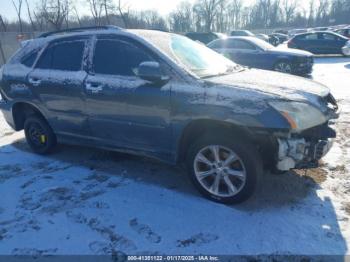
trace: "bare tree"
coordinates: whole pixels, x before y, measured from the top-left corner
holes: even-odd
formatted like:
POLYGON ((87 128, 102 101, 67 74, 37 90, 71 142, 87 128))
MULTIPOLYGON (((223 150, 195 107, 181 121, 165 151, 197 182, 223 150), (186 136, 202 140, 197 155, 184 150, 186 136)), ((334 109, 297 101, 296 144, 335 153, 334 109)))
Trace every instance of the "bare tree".
POLYGON ((314 11, 315 5, 314 0, 310 0, 309 5, 309 13, 308 22, 308 26, 312 26, 314 22, 314 15, 315 9, 314 11))
POLYGON ((69 1, 67 0, 41 0, 40 9, 41 14, 48 23, 53 26, 55 30, 59 30, 62 28, 63 24, 68 16, 69 12, 69 1))
POLYGON ((110 24, 110 19, 109 15, 110 11, 113 11, 114 7, 113 1, 111 0, 102 0, 102 4, 104 11, 107 24, 110 24))
POLYGON ((6 32, 7 30, 7 26, 1 14, 0 17, 0 22, 2 29, 2 31, 6 32))
POLYGON ((185 1, 183 1, 178 5, 174 11, 170 13, 169 17, 170 23, 171 26, 173 31, 180 32, 188 32, 193 30, 193 17, 192 6, 189 2, 185 1))
POLYGON ((228 15, 227 4, 226 0, 224 0, 219 3, 218 8, 217 14, 215 18, 215 30, 219 32, 224 32, 226 27, 227 27, 228 21, 228 15))
POLYGON ((28 17, 31 24, 32 30, 34 32, 36 31, 36 27, 34 22, 32 18, 32 14, 30 10, 30 6, 29 5, 28 0, 25 0, 26 2, 28 17))
POLYGON ((76 6, 72 6, 74 7, 72 9, 75 14, 75 16, 77 20, 80 27, 82 26, 81 20, 77 9, 76 6))
POLYGON ((21 18, 22 12, 22 6, 23 0, 17 0, 17 2, 14 1, 16 0, 12 0, 13 5, 16 11, 16 12, 18 19, 20 30, 21 33, 23 33, 23 29, 22 16, 21 18))
POLYGON ((325 25, 324 24, 329 21, 327 21, 327 17, 330 5, 329 1, 327 0, 319 0, 319 5, 317 9, 316 10, 316 22, 321 25, 325 25))
POLYGON ((238 28, 240 24, 241 21, 240 20, 242 13, 242 9, 243 5, 242 0, 232 0, 228 7, 229 11, 230 21, 232 23, 230 23, 234 28, 238 28))
POLYGON ((283 9, 285 17, 285 20, 286 24, 289 24, 292 18, 295 14, 297 9, 298 3, 298 1, 296 0, 284 0, 283 3, 283 9))
POLYGON ((196 4, 195 9, 196 13, 201 16, 205 24, 205 30, 207 31, 211 31, 213 24, 215 18, 218 13, 218 11, 220 4, 220 3, 225 0, 198 0, 196 4))
POLYGON ((97 26, 101 25, 101 17, 103 9, 103 6, 101 0, 87 0, 89 4, 90 11, 95 23, 97 26))
POLYGON ((118 0, 118 4, 117 7, 119 14, 123 21, 125 29, 126 28, 128 28, 128 24, 129 24, 128 18, 130 13, 130 7, 128 6, 123 5, 122 0, 118 0))

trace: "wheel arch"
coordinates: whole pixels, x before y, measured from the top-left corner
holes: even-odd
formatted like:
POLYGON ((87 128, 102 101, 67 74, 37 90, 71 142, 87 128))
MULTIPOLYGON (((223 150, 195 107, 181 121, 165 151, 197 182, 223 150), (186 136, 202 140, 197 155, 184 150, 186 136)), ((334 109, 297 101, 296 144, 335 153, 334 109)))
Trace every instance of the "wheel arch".
POLYGON ((192 143, 198 138, 199 134, 202 135, 209 133, 214 133, 220 135, 232 135, 234 134, 244 138, 252 142, 254 139, 252 131, 246 127, 240 126, 236 124, 229 122, 217 120, 203 119, 198 119, 200 120, 195 120, 186 125, 182 132, 179 140, 177 145, 177 149, 176 162, 179 163, 184 162, 187 150, 192 143))
POLYGON ((19 131, 24 129, 24 123, 27 118, 32 115, 38 115, 44 119, 46 119, 44 115, 39 108, 30 103, 26 102, 16 102, 12 107, 12 114, 16 131, 19 131))

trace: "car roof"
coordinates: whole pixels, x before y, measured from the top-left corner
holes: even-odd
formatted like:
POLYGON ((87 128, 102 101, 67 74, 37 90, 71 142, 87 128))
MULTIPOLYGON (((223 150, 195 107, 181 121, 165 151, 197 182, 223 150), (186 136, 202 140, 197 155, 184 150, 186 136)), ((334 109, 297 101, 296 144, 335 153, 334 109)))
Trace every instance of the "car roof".
POLYGON ((170 33, 158 30, 134 29, 124 29, 114 26, 98 26, 96 27, 89 27, 75 28, 64 30, 56 31, 45 33, 34 39, 32 41, 43 42, 50 42, 54 40, 57 40, 72 37, 78 36, 101 35, 109 35, 113 34, 117 35, 128 36, 137 38, 148 35, 157 35, 172 34, 170 33))
POLYGON ((331 31, 310 31, 312 32, 303 33, 295 35, 295 37, 306 35, 315 34, 324 33, 328 34, 332 34, 340 37, 345 38, 345 37, 335 32, 331 31))
POLYGON ((145 38, 160 38, 169 37, 173 34, 157 30, 126 30, 113 27, 104 28, 100 27, 96 28, 93 28, 79 28, 71 30, 65 30, 46 33, 34 39, 28 40, 21 42, 21 48, 8 60, 12 63, 18 62, 18 60, 35 50, 44 46, 48 43, 61 40, 70 39, 76 37, 84 37, 94 35, 111 35, 126 36, 143 43, 147 45, 152 44, 145 38))
POLYGON ((213 40, 212 42, 208 43, 208 45, 209 45, 215 42, 223 42, 231 40, 243 40, 251 42, 255 42, 253 41, 258 38, 251 36, 230 36, 226 38, 213 40))
POLYGON ((224 39, 218 39, 222 41, 233 39, 240 40, 249 40, 256 39, 256 37, 252 36, 230 36, 224 39))

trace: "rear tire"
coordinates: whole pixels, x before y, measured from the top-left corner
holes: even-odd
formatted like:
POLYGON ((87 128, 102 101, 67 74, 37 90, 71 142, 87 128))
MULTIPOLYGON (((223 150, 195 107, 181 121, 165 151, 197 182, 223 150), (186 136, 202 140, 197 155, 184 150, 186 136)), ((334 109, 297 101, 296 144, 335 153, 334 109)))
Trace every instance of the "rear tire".
POLYGON ((262 162, 259 154, 253 145, 248 141, 244 139, 231 136, 208 134, 201 137, 193 144, 189 148, 186 158, 186 164, 188 173, 194 185, 203 196, 213 201, 226 204, 237 204, 245 201, 254 194, 257 179, 262 169, 262 162), (215 151, 218 152, 217 157, 215 157, 215 151))
POLYGON ((50 153, 57 144, 57 140, 56 136, 51 128, 45 120, 39 116, 34 115, 28 117, 25 121, 24 126, 24 130, 27 142, 33 151, 38 154, 46 154, 50 153))

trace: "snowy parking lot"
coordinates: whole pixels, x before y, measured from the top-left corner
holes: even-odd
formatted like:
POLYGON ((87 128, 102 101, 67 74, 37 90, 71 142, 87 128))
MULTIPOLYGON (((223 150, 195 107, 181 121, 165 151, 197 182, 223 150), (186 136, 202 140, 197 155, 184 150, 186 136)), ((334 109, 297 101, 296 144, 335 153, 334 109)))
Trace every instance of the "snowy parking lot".
POLYGON ((110 254, 118 251, 128 254, 176 254, 251 255, 257 254, 341 255, 350 254, 348 247, 350 243, 350 118, 350 58, 336 57, 317 58, 312 78, 329 86, 342 108, 341 116, 337 123, 338 137, 332 150, 322 163, 321 167, 313 170, 293 172, 283 175, 265 174, 260 180, 256 194, 246 203, 236 206, 227 206, 214 203, 202 198, 193 187, 186 175, 181 170, 144 158, 88 148, 61 145, 55 153, 49 156, 39 156, 32 153, 24 140, 23 133, 14 133, 5 123, 0 113, 0 254, 27 254, 37 256, 51 254, 110 254))

